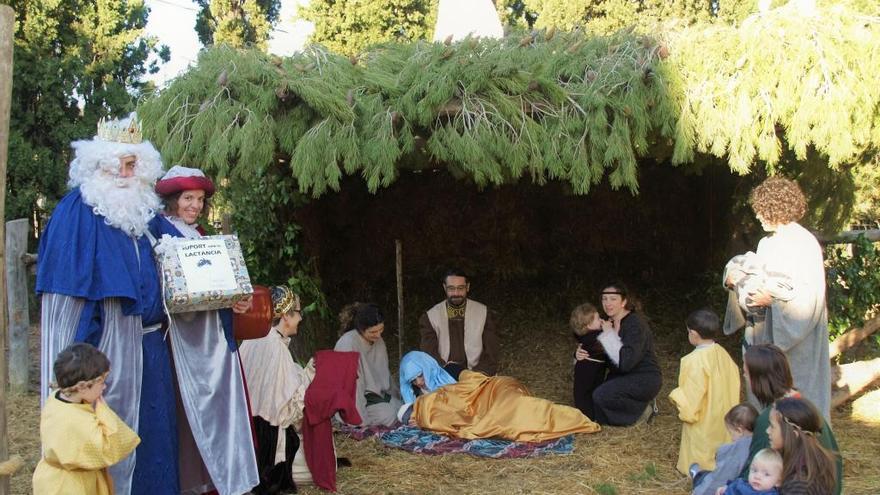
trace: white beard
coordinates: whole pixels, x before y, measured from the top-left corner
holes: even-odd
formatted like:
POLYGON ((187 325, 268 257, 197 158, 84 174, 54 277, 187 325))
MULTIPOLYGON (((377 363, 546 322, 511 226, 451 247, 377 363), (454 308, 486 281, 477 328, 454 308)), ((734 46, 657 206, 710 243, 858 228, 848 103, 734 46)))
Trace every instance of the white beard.
POLYGON ((103 217, 106 224, 119 229, 132 237, 139 237, 147 231, 148 224, 160 207, 161 203, 151 184, 139 177, 124 178, 112 178, 97 172, 90 178, 81 183, 80 189, 84 202, 92 207, 95 214, 103 217))

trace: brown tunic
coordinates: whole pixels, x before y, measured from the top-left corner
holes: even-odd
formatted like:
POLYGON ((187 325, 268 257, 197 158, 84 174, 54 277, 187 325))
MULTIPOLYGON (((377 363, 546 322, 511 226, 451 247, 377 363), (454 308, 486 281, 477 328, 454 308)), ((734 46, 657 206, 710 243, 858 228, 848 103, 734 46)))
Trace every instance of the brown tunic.
MULTIPOLYGON (((459 317, 450 318, 448 323, 450 344, 449 357, 448 361, 444 361, 439 354, 439 344, 437 334, 430 322, 428 315, 424 313, 420 318, 419 323, 421 337, 420 350, 431 355, 444 367, 450 361, 466 367, 468 362, 464 344, 464 317, 459 317)), ((482 336, 482 351, 478 363, 471 369, 489 375, 497 374, 498 361, 500 353, 496 327, 490 310, 487 314, 482 336)))

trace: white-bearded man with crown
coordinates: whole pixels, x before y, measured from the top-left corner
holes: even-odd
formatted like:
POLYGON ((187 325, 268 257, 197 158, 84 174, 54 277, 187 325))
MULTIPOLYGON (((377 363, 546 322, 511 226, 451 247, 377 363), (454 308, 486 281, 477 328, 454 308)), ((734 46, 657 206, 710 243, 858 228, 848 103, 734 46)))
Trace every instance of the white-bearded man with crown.
POLYGON ((167 478, 169 489, 163 493, 178 493, 176 408, 172 377, 155 376, 168 368, 151 364, 170 360, 160 327, 164 319, 159 278, 147 229, 162 203, 154 191, 154 183, 163 173, 160 155, 150 142, 142 140, 136 117, 133 113, 128 119, 100 123, 95 139, 72 142, 75 156, 70 166, 68 184, 72 189, 57 205, 40 239, 36 291, 41 297, 41 402, 47 398, 49 386, 53 381, 52 365, 58 353, 73 342, 90 342, 109 357, 113 371, 108 378, 104 397, 109 406, 145 440, 132 455, 110 468, 115 493, 127 495, 137 490, 137 472, 147 468, 146 476, 160 475, 167 478), (151 429, 148 436, 138 424, 151 429), (155 466, 157 462, 162 465, 160 474, 155 466), (144 420, 146 410, 150 419, 144 420))

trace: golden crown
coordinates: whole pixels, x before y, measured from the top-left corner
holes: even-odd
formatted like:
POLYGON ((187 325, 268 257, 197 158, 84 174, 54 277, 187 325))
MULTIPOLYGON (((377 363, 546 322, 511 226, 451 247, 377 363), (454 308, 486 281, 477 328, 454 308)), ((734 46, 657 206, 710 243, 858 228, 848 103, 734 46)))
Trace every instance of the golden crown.
POLYGON ((102 118, 99 122, 97 128, 97 136, 102 140, 106 141, 130 144, 140 144, 143 140, 142 132, 140 123, 137 119, 136 114, 132 113, 128 119, 120 120, 102 118))
POLYGON ((285 286, 278 286, 277 289, 279 289, 281 293, 278 298, 276 296, 277 301, 273 305, 273 318, 280 318, 292 310, 297 298, 289 288, 285 286))

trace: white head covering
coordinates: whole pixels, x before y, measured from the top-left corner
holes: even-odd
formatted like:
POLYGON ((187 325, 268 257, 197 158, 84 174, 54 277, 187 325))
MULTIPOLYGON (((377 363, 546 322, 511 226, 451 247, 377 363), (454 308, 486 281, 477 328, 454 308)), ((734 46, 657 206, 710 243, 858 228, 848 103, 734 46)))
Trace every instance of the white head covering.
POLYGON ((162 176, 162 180, 166 180, 181 177, 205 177, 205 175, 200 169, 182 166, 183 165, 174 165, 162 176))

